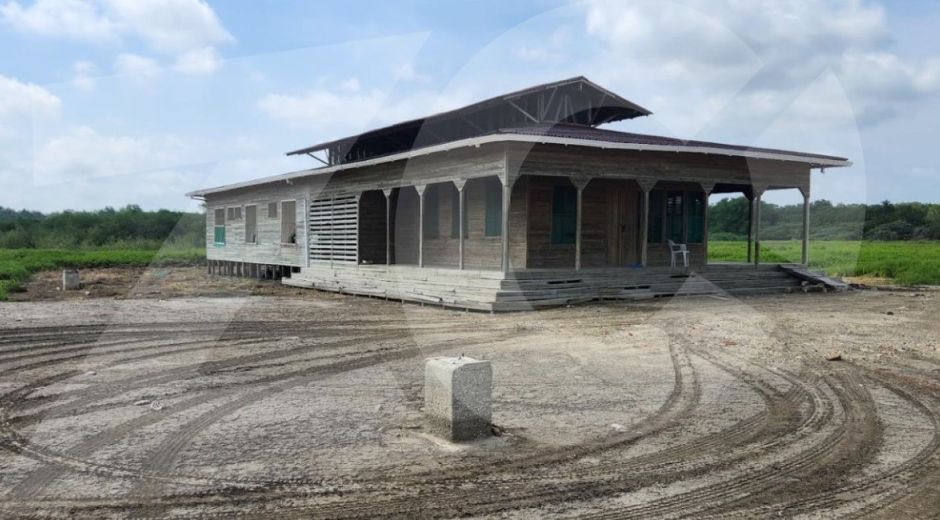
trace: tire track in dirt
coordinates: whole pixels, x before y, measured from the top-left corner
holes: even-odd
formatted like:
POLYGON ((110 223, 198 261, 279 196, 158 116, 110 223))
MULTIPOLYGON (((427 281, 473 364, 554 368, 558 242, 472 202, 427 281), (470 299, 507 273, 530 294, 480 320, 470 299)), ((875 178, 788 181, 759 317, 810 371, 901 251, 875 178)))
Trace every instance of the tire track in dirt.
MULTIPOLYGON (((462 504, 460 514, 490 514, 500 511, 535 506, 548 502, 561 502, 595 495, 602 492, 606 494, 625 489, 635 489, 644 479, 660 481, 690 476, 695 473, 687 471, 664 473, 657 467, 643 467, 647 455, 635 458, 605 466, 606 473, 595 472, 593 466, 569 472, 569 478, 580 476, 582 481, 550 485, 544 483, 545 478, 519 478, 509 481, 501 480, 477 482, 472 485, 483 489, 469 492, 463 491, 460 482, 455 482, 451 487, 430 489, 423 486, 411 496, 392 501, 382 501, 377 505, 368 505, 366 509, 355 504, 344 503, 328 507, 314 507, 305 511, 324 518, 358 518, 390 514, 407 516, 418 515, 425 517, 445 517, 454 512, 454 504, 462 504), (426 498, 429 492, 436 493, 432 498, 426 498)), ((675 456, 680 457, 695 449, 697 443, 693 441, 686 452, 678 448, 675 456)), ((777 392, 765 384, 764 391, 768 393, 777 392)), ((657 452, 649 456, 650 462, 656 462, 657 452)), ((818 421, 820 417, 811 413, 812 418, 818 421)), ((664 459, 670 456, 666 453, 664 459)))
MULTIPOLYGON (((301 353, 312 348, 331 348, 329 343, 305 343, 291 348, 203 362, 192 365, 167 369, 142 376, 135 375, 119 380, 106 383, 101 387, 92 387, 88 389, 68 392, 69 397, 88 395, 78 403, 87 404, 99 398, 114 393, 115 388, 125 392, 145 387, 178 380, 182 375, 204 375, 211 372, 224 370, 250 363, 261 363, 301 353), (134 386, 126 386, 129 382, 134 386)), ((164 349, 169 346, 205 345, 200 347, 171 350, 161 350, 155 353, 127 357, 98 366, 99 369, 112 368, 124 364, 200 350, 218 350, 229 349, 234 346, 263 346, 279 342, 283 338, 266 338, 261 342, 249 339, 222 344, 218 341, 187 341, 153 346, 146 349, 155 348, 164 349)), ((73 409, 78 406, 73 402, 68 402, 56 407, 50 408, 43 413, 43 418, 58 417, 57 411, 61 409, 73 409)), ((42 362, 42 367, 58 364, 57 361, 42 362)), ((328 335, 315 338, 321 340, 336 337, 328 335)), ((359 339, 369 339, 371 336, 363 336, 359 339)), ((82 359, 88 356, 77 356, 82 359)))
MULTIPOLYGON (((231 391, 227 388, 220 388, 209 391, 207 395, 199 395, 176 404, 164 414, 148 414, 126 422, 113 428, 97 434, 69 450, 67 454, 59 454, 33 445, 20 436, 17 450, 24 450, 24 443, 31 448, 30 453, 43 453, 48 461, 60 457, 77 462, 111 442, 132 431, 166 419, 172 414, 179 413, 216 397, 223 397, 231 391)), ((60 474, 64 468, 57 465, 40 468, 28 476, 13 488, 11 495, 21 499, 30 497, 60 474)), ((164 373, 149 379, 141 377, 140 386, 145 387, 159 383, 175 381, 183 374, 198 372, 198 368, 189 366, 177 369, 171 369, 169 374, 164 373)), ((249 359, 256 362, 260 359, 276 359, 276 357, 258 354, 228 360, 224 363, 213 364, 214 367, 241 364, 249 359)), ((353 338, 333 343, 334 347, 355 346, 362 342, 366 336, 353 338)), ((317 347, 309 344, 297 347, 289 354, 281 352, 281 357, 317 347)), ((49 379, 55 382, 72 377, 76 373, 67 373, 65 377, 60 376, 49 379)), ((19 391, 18 395, 41 388, 41 384, 19 391)), ((119 468, 123 475, 130 471, 126 468, 119 468)), ((7 427, 8 421, 4 421, 3 426, 7 427)), ((0 399, 1 406, 4 400, 0 399)), ((406 336, 402 334, 399 338, 406 336)))
POLYGON ((826 377, 827 385, 835 392, 844 413, 844 420, 821 441, 784 460, 764 465, 760 469, 745 471, 735 478, 704 486, 691 491, 633 507, 611 509, 602 513, 583 516, 592 519, 648 518, 652 516, 703 514, 719 514, 726 509, 738 508, 741 504, 779 497, 784 488, 789 492, 801 484, 824 485, 827 479, 837 477, 840 470, 851 469, 852 465, 842 466, 836 464, 860 447, 876 445, 880 438, 873 402, 867 392, 860 391, 859 377, 849 371, 843 371, 833 377, 826 377), (822 479, 812 479, 821 470, 828 475, 822 479))
MULTIPOLYGON (((212 369, 220 369, 226 367, 243 365, 249 359, 256 362, 262 359, 271 359, 275 357, 268 353, 260 354, 212 362, 212 369)), ((327 368, 317 367, 260 379, 249 384, 269 384, 287 378, 304 375, 308 373, 323 373, 330 372, 329 365, 327 368)), ((95 451, 112 440, 113 436, 104 435, 77 448, 81 456, 72 458, 76 460, 95 451)), ((369 357, 363 362, 342 362, 337 365, 339 371, 348 370, 383 362, 389 358, 388 354, 369 357)), ((33 480, 32 484, 21 483, 16 489, 17 496, 32 494, 49 482, 49 475, 40 475, 38 489, 34 479, 26 479, 26 483, 33 480)), ((389 334, 389 331, 382 331, 382 341, 405 339, 415 331, 408 329, 402 329, 396 334, 389 334)), ((203 395, 181 404, 174 405, 172 409, 176 412, 191 408, 205 401, 207 396, 203 395)), ((133 424, 124 425, 119 434, 123 435, 138 428, 150 423, 150 419, 145 417, 135 421, 129 421, 133 424)), ((371 337, 365 336, 341 342, 348 346, 360 344, 371 337)), ((134 471, 126 468, 116 468, 122 476, 134 471)), ((413 349, 408 351, 407 356, 412 356, 422 351, 421 349, 413 349)), ((295 353, 296 348, 292 353, 278 352, 276 358, 295 353)), ((217 392, 221 396, 225 396, 226 390, 222 389, 217 392)), ((316 346, 307 345, 298 349, 309 349, 316 346)), ((153 384, 153 381, 149 381, 142 386, 153 384)), ((179 372, 174 372, 171 377, 177 376, 179 372)), ((236 481, 245 485, 246 481, 236 481)), ((193 368, 189 367, 187 371, 191 372, 193 368)), ((68 374, 64 377, 67 377, 75 374, 68 374)), ((356 352, 348 355, 355 356, 356 352)), ((27 389, 28 392, 35 389, 27 389)), ((50 474, 55 472, 49 470, 50 474)))
MULTIPOLYGON (((271 386, 232 401, 201 415, 187 423, 180 429, 164 440, 154 451, 149 460, 142 468, 143 473, 158 475, 171 474, 174 465, 183 449, 200 433, 223 418, 243 408, 316 379, 390 362, 408 359, 423 354, 429 354, 451 348, 450 342, 442 342, 437 344, 418 347, 411 347, 361 359, 326 367, 313 373, 306 370, 299 371, 287 377, 279 376, 270 378, 271 386)), ((159 494, 161 482, 156 480, 145 480, 130 494, 152 498, 159 494)), ((488 337, 481 341, 464 341, 463 345, 470 347, 486 342, 502 342, 518 334, 512 331, 495 337, 488 337)), ((287 479, 276 483, 295 485, 302 482, 310 484, 314 479, 287 479)))

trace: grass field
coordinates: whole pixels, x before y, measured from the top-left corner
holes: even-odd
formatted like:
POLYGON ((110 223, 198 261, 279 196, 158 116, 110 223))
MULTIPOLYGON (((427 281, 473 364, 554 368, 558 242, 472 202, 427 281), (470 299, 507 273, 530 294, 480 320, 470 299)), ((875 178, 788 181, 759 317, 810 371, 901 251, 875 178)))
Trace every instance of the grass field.
MULTIPOLYGON (((940 285, 940 241, 880 242, 837 241, 813 241, 810 247, 810 266, 836 276, 872 276, 888 278, 901 285, 940 285)), ((206 252, 200 248, 153 250, 135 249, 69 250, 35 249, 0 249, 0 300, 6 299, 8 292, 19 290, 34 272, 67 268, 110 267, 142 267, 152 265, 196 265, 204 262, 206 252)), ((800 241, 764 241, 762 245, 762 261, 770 263, 796 263, 800 261, 800 241)), ((709 256, 712 261, 746 261, 746 243, 742 241, 712 241, 709 245, 709 256)))
MULTIPOLYGON (((843 276, 871 276, 889 278, 902 285, 940 285, 940 241, 903 241, 881 242, 839 241, 813 241, 810 245, 810 266, 832 275, 843 276)), ((799 241, 763 241, 762 246, 762 262, 800 263, 801 246, 799 241)), ((734 242, 714 241, 709 243, 709 256, 712 261, 746 261, 746 242, 740 241, 734 242)))
POLYGON ((39 271, 70 268, 107 267, 139 267, 153 265, 194 265, 204 262, 206 252, 200 248, 144 250, 136 249, 68 250, 38 249, 0 249, 0 300, 4 300, 9 292, 19 290, 32 274, 39 271))

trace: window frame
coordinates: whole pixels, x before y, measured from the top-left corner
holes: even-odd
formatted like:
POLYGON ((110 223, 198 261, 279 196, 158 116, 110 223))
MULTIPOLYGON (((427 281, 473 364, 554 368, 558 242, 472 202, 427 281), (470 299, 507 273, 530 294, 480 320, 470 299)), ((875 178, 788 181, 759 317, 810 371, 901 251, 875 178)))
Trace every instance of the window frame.
POLYGON ((650 191, 647 224, 647 244, 661 244, 665 242, 665 190, 655 189, 650 191), (651 230, 655 230, 659 233, 652 233, 651 230))
POLYGON ((708 199, 703 191, 680 188, 671 189, 667 187, 650 191, 650 198, 647 243, 652 244, 665 244, 671 239, 677 243, 700 245, 705 244, 707 222, 705 217, 708 199), (681 204, 678 215, 670 213, 669 199, 672 194, 681 194, 681 204), (670 235, 672 218, 678 218, 681 227, 677 238, 670 235), (694 219, 701 219, 701 237, 693 237, 693 223, 694 219), (693 199, 701 203, 700 211, 696 212, 692 209, 693 199), (660 228, 658 238, 653 232, 657 222, 660 228), (697 238, 693 242, 692 238, 697 238))
POLYGON ((279 208, 279 204, 278 200, 273 202, 267 202, 267 219, 278 219, 280 214, 279 208), (273 207, 275 210, 272 215, 271 208, 273 207))
POLYGON ((699 245, 704 244, 706 235, 705 228, 707 224, 705 219, 706 211, 705 207, 708 203, 708 198, 704 191, 686 191, 685 221, 686 225, 685 238, 686 243, 699 245), (694 238, 698 240, 693 240, 693 219, 700 219, 699 226, 699 230, 700 236, 694 238), (700 212, 693 212, 693 202, 694 198, 701 205, 700 212))
POLYGON ((552 202, 550 214, 550 245, 555 246, 566 246, 575 245, 577 241, 577 188, 572 185, 567 185, 558 183, 552 186, 552 202), (572 196, 571 200, 566 202, 572 206, 564 212, 558 212, 559 195, 561 191, 570 192, 561 196, 572 196), (566 225, 562 226, 559 225, 562 218, 564 218, 566 225), (570 226, 571 230, 564 229, 570 226))
POLYGON ((255 204, 244 205, 243 231, 244 229, 244 243, 249 244, 256 245, 260 243, 259 238, 257 214, 257 205, 255 204), (248 208, 252 208, 254 211, 254 241, 248 241, 248 225, 249 221, 248 216, 248 208))
POLYGON ((213 230, 214 234, 213 241, 214 246, 219 247, 224 247, 226 244, 226 213, 227 209, 224 207, 219 208, 214 208, 213 219, 213 230), (222 217, 220 225, 218 215, 221 211, 222 217), (221 230, 221 241, 218 240, 220 233, 221 230))
POLYGON ((498 238, 502 236, 503 204, 503 188, 501 180, 496 177, 487 177, 484 183, 484 238, 498 238))
POLYGON ((281 201, 280 202, 279 214, 280 224, 279 241, 281 246, 294 247, 299 246, 298 237, 298 229, 296 215, 297 199, 286 199, 281 201), (294 208, 293 224, 294 238, 294 242, 284 242, 284 236, 285 227, 284 224, 284 217, 285 213, 284 208, 284 203, 292 203, 294 208))
POLYGON ((451 226, 450 237, 453 239, 460 239, 460 206, 461 190, 458 190, 456 186, 451 183, 450 197, 451 213, 451 226))
POLYGON ((425 188, 423 208, 423 220, 421 228, 422 235, 424 239, 436 239, 440 238, 440 193, 437 185, 429 185, 425 188))
POLYGON ((664 224, 664 241, 672 240, 677 243, 686 243, 686 224, 685 220, 686 194, 685 190, 665 190, 664 211, 665 211, 664 224), (678 197, 678 203, 670 203, 674 197, 678 197), (678 222, 678 233, 675 233, 674 224, 678 222), (676 213, 676 208, 678 208, 678 213, 676 213))

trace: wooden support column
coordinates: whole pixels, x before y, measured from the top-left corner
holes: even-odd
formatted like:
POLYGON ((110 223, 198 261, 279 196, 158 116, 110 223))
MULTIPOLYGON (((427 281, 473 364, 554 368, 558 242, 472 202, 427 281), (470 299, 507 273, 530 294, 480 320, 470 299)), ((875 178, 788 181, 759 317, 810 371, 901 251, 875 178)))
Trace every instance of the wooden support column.
POLYGON ((760 237, 761 221, 761 206, 762 198, 765 188, 761 187, 754 187, 754 195, 752 203, 753 207, 754 235, 754 265, 760 265, 761 241, 760 237))
POLYGON ((753 258, 752 253, 752 238, 753 232, 754 198, 753 193, 745 193, 745 195, 748 200, 748 217, 747 240, 747 263, 751 263, 753 258))
POLYGON ((424 267, 424 261, 423 256, 424 248, 424 239, 423 241, 424 229, 425 201, 426 185, 414 185, 419 197, 418 228, 418 267, 424 267))
POLYGON ((810 220, 810 190, 809 185, 800 189, 804 199, 803 204, 802 238, 801 262, 804 266, 808 266, 809 254, 810 220))
POLYGON ((649 220, 650 194, 656 184, 656 180, 637 180, 637 183, 641 189, 642 193, 642 198, 640 232, 640 244, 641 256, 640 263, 645 268, 648 264, 649 220))
POLYGON ((703 182, 701 184, 704 194, 703 223, 703 265, 708 265, 708 259, 709 225, 709 201, 710 195, 714 189, 715 183, 707 183, 703 182))
POLYGON ((459 179, 452 181, 457 191, 458 197, 458 232, 458 269, 463 270, 465 266, 465 261, 464 246, 466 229, 465 231, 465 193, 466 179, 459 179))
POLYGON ((386 265, 389 266, 392 262, 392 246, 391 239, 392 235, 391 230, 392 220, 391 197, 394 190, 390 188, 382 190, 385 197, 386 205, 386 265))
POLYGON ((501 268, 504 273, 508 272, 510 268, 510 243, 509 236, 510 228, 509 224, 510 220, 510 205, 512 189, 515 179, 505 179, 500 179, 503 184, 502 195, 502 205, 501 262, 501 268))
POLYGON ((583 206, 582 202, 584 189, 590 181, 591 177, 574 177, 570 179, 576 190, 576 225, 575 248, 575 270, 580 272, 582 264, 582 234, 583 212, 583 206))

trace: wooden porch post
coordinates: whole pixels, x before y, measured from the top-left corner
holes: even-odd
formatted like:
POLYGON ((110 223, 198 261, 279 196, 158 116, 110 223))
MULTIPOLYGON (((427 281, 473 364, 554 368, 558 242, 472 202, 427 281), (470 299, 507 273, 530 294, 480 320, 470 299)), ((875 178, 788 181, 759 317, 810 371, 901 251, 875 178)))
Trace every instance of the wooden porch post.
POLYGON ((458 237, 459 241, 458 246, 458 269, 463 270, 465 265, 464 249, 465 233, 465 193, 464 189, 467 181, 466 178, 452 181, 458 193, 458 204, 459 208, 458 215, 459 220, 458 227, 458 237))
POLYGON ((747 241, 747 263, 751 263, 752 259, 752 238, 754 222, 753 220, 754 208, 754 193, 746 193, 745 195, 748 200, 748 218, 747 241))
POLYGON ((418 234, 418 267, 424 267, 423 254, 423 241, 424 227, 425 201, 426 185, 414 185, 419 197, 418 234))
POLYGON ((703 223, 703 265, 708 265, 708 252, 709 230, 709 201, 710 195, 714 189, 715 183, 701 183, 704 194, 703 223))
POLYGON ((502 210, 501 263, 501 268, 504 273, 508 272, 510 268, 510 252, 509 248, 510 242, 509 238, 510 222, 509 217, 512 188, 515 179, 501 179, 503 184, 502 201, 502 210))
POLYGON ((392 188, 382 190, 385 196, 386 204, 386 264, 387 266, 391 265, 392 261, 391 227, 392 222, 391 217, 392 213, 391 208, 391 196, 393 192, 392 188))
POLYGON ((656 180, 638 180, 637 182, 642 191, 642 199, 640 232, 641 264, 644 269, 648 264, 649 212, 650 206, 650 194, 656 184, 656 180))
POLYGON ((761 246, 760 235, 761 211, 761 203, 764 190, 763 188, 759 189, 755 188, 754 198, 752 203, 754 207, 753 213, 754 227, 754 265, 760 265, 760 250, 761 246))
POLYGON ((584 189, 590 181, 591 177, 582 177, 580 178, 571 178, 571 181, 574 185, 576 189, 576 220, 575 265, 576 271, 580 271, 582 263, 582 234, 583 212, 583 206, 582 202, 584 189))
POLYGON ((802 239, 802 248, 801 261, 804 266, 808 266, 810 223, 810 190, 809 185, 800 189, 804 199, 803 206, 802 239))

